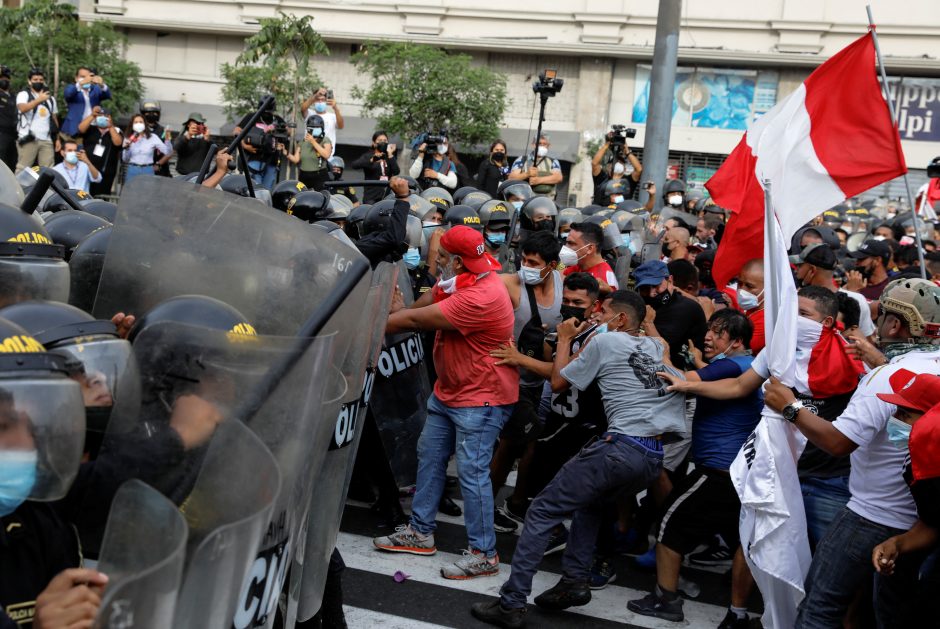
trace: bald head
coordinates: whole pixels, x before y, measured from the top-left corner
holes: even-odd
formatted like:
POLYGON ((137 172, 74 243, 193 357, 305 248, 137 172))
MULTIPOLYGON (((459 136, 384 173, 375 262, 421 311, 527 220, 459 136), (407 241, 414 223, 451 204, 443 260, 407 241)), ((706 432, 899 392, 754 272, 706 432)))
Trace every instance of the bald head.
POLYGON ((759 295, 763 292, 764 286, 764 267, 762 259, 752 259, 743 266, 739 274, 739 287, 750 292, 755 295, 759 295))
POLYGON ((684 227, 679 226, 671 228, 667 231, 667 235, 670 241, 674 241, 681 245, 685 246, 689 245, 691 236, 689 230, 684 227))

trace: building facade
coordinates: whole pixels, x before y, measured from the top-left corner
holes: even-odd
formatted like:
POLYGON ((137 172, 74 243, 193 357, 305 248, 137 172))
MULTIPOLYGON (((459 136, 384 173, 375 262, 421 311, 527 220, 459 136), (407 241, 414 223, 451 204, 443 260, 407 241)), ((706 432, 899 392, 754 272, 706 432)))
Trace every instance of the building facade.
MULTIPOLYGON (((333 89, 347 119, 347 129, 340 133, 338 144, 355 154, 368 144, 373 125, 352 97, 352 88, 365 82, 349 60, 358 47, 369 40, 405 40, 457 49, 506 76, 510 102, 503 124, 511 154, 522 152, 537 104, 530 85, 543 68, 554 68, 565 81, 564 90, 548 104, 545 126, 557 154, 569 170, 565 201, 585 203, 591 192, 589 148, 615 123, 637 129, 636 146, 643 146, 649 71, 655 35, 657 3, 638 0, 543 0, 517 7, 498 0, 226 0, 77 0, 82 19, 109 19, 128 35, 127 57, 141 65, 147 96, 164 102, 166 123, 175 123, 166 113, 204 109, 214 129, 222 125, 220 65, 234 60, 262 17, 276 17, 279 12, 314 15, 314 26, 329 45, 331 55, 314 59, 315 71, 333 89)), ((794 89, 818 64, 867 31, 867 20, 863 0, 799 0, 729 1, 683 0, 679 46, 679 64, 671 141, 671 174, 701 185, 734 147, 749 123, 794 89)), ((940 151, 940 94, 940 16, 935 0, 908 0, 902 4, 872 0, 882 48, 899 110, 902 144, 915 184, 923 180, 923 169, 940 151)), ((894 184, 884 192, 899 197, 900 187, 894 184)), ((836 97, 852 99, 850 92, 836 97)))

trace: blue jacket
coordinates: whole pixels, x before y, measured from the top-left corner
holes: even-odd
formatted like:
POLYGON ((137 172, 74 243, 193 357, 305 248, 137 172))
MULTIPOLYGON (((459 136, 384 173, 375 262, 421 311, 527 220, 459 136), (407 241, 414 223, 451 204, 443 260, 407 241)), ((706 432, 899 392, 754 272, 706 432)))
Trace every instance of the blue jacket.
MULTIPOLYGON (((83 118, 85 104, 81 89, 73 82, 65 87, 64 94, 68 109, 67 114, 61 125, 61 131, 65 134, 73 136, 78 133, 78 127, 83 118)), ((111 99, 111 93, 107 86, 102 87, 93 83, 88 92, 91 108, 100 105, 101 101, 111 99)))

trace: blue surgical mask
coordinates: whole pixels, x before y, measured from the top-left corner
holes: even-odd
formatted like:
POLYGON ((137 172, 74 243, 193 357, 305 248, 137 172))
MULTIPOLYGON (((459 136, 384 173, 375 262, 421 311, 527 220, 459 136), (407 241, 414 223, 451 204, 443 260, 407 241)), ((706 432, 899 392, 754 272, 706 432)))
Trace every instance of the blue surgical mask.
POLYGON ((760 298, 760 294, 762 296, 763 290, 758 296, 743 289, 739 288, 737 291, 738 304, 742 310, 751 310, 758 307, 760 298))
POLYGON ((418 248, 410 247, 403 256, 403 259, 407 268, 412 270, 418 267, 421 261, 420 252, 418 248))
POLYGON ((511 203, 516 210, 521 210, 522 206, 523 208, 524 202, 522 201, 512 201, 511 203))
POLYGON ((721 352, 713 357, 707 362, 712 363, 714 363, 727 357, 727 355, 723 352, 721 352))
POLYGON ((894 417, 889 417, 886 427, 887 435, 889 440, 897 449, 908 449, 909 439, 912 427, 906 423, 894 417))
POLYGON ((498 246, 506 242, 506 234, 502 232, 496 232, 494 233, 486 233, 486 239, 490 244, 494 246, 498 246))
POLYGON ((36 482, 38 462, 38 455, 36 450, 23 451, 19 450, 0 450, 0 516, 4 516, 16 510, 29 496, 36 482))
POLYGON ((77 152, 73 151, 69 151, 65 153, 64 160, 68 163, 73 165, 79 162, 77 152))
POLYGON ((81 88, 84 90, 90 90, 92 86, 93 85, 89 82, 88 82, 81 84, 81 88))
POLYGON ((600 325, 595 329, 595 334, 601 334, 606 333, 610 330, 608 330, 608 325, 609 324, 605 323, 600 325))
POLYGON ((327 104, 324 102, 318 102, 314 104, 314 108, 317 113, 322 113, 326 112, 327 108, 327 104))
POLYGON ((321 137, 323 134, 323 129, 318 127, 313 127, 309 129, 310 134, 315 138, 321 137))
POLYGON ((97 116, 96 119, 96 126, 101 127, 107 127, 108 125, 108 118, 105 116, 97 116))
POLYGON ((520 269, 520 275, 524 283, 527 285, 533 286, 539 284, 543 279, 541 274, 544 269, 522 266, 520 269))

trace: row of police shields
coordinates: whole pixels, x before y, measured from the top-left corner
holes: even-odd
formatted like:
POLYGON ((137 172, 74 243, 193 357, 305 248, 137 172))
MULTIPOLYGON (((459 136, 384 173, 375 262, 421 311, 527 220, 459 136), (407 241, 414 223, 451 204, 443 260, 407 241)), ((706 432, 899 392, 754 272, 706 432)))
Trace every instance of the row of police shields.
POLYGON ((144 328, 132 344, 136 367, 125 372, 137 381, 118 384, 140 395, 117 396, 95 465, 107 479, 88 488, 88 510, 101 510, 102 498, 110 506, 102 535, 92 526, 79 529, 84 547, 98 554, 98 568, 110 577, 94 626, 120 628, 215 627, 271 627, 280 614, 286 627, 311 618, 320 609, 330 555, 335 543, 362 425, 371 399, 379 427, 407 425, 416 440, 429 387, 422 363, 395 383, 376 384, 376 368, 383 345, 401 342, 401 337, 385 338, 384 329, 394 286, 408 287, 406 274, 387 262, 372 270, 362 254, 318 228, 256 202, 192 184, 161 178, 138 178, 122 194, 92 313, 107 320, 116 312, 143 313, 169 297, 194 294, 217 298, 237 308, 259 332, 251 335, 178 323, 159 323, 144 328), (172 422, 200 422, 205 406, 175 404, 182 395, 208 400, 221 418, 208 443, 181 455, 166 437, 172 422), (412 382, 404 415, 381 400, 381 391, 395 391, 394 404, 401 406, 401 385, 412 382))

